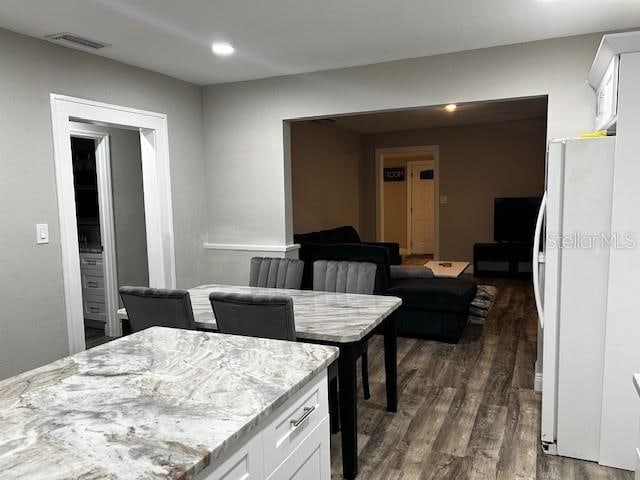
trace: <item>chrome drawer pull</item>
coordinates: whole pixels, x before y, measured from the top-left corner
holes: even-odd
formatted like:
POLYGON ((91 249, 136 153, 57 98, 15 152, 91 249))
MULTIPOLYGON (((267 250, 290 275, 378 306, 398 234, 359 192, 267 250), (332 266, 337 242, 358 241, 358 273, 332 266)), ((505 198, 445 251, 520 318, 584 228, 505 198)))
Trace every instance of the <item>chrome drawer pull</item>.
POLYGON ((86 260, 86 263, 89 265, 96 265, 97 263, 97 261, 95 260, 86 260))
POLYGON ((304 413, 303 414, 299 419, 290 421, 292 428, 296 428, 301 424, 315 411, 316 407, 316 405, 315 405, 311 407, 306 407, 303 409, 304 413))

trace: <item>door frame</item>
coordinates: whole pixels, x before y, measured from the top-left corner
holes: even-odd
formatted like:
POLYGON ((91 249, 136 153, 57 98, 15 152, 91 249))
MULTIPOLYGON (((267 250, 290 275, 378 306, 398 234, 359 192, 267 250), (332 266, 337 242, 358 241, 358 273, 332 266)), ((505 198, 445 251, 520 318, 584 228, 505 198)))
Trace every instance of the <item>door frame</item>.
MULTIPOLYGON (((149 285, 158 288, 176 288, 174 235, 173 228, 167 118, 165 114, 145 111, 78 98, 55 94, 50 94, 56 185, 58 205, 64 297, 70 355, 85 350, 84 321, 78 239, 70 139, 74 121, 80 120, 102 125, 133 129, 140 132, 149 273, 149 285)), ((121 325, 113 314, 108 333, 111 337, 122 335, 121 325)))
MULTIPOLYGON (((439 201, 438 190, 438 183, 436 179, 436 162, 434 157, 434 160, 417 160, 407 162, 407 173, 411 173, 412 166, 417 165, 425 165, 433 168, 434 172, 434 188, 433 211, 434 224, 433 225, 433 253, 434 259, 437 259, 436 254, 437 250, 438 226, 438 221, 436 220, 437 202, 439 201)), ((409 177, 407 181, 407 236, 407 249, 409 255, 413 254, 412 248, 413 244, 413 240, 412 236, 413 232, 412 225, 412 177, 409 177)))
POLYGON ((116 317, 119 306, 117 288, 117 277, 113 199, 110 147, 110 136, 106 129, 96 125, 74 122, 70 122, 70 137, 93 139, 96 143, 95 151, 99 213, 100 234, 103 247, 103 267, 106 315, 107 321, 105 327, 105 335, 114 337, 122 335, 116 317))
MULTIPOLYGON (((384 211, 383 207, 384 203, 383 175, 384 161, 385 156, 392 155, 397 158, 417 156, 421 154, 429 154, 433 156, 434 170, 435 191, 434 212, 434 259, 439 260, 439 225, 440 221, 439 182, 439 145, 422 145, 418 146, 390 147, 378 148, 375 149, 376 169, 376 234, 377 241, 385 241, 384 236, 384 211)), ((408 255, 410 251, 410 247, 401 250, 401 254, 408 255)), ((407 216, 407 226, 409 222, 409 218, 407 216)))

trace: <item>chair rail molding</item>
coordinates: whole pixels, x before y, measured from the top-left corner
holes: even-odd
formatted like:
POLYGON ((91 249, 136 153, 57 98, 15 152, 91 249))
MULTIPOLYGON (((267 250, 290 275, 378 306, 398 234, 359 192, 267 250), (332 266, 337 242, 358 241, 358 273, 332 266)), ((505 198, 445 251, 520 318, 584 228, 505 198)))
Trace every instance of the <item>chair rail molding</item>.
POLYGON ((245 251, 250 252, 265 252, 288 253, 299 250, 300 244, 278 245, 245 244, 217 243, 205 242, 203 245, 204 249, 209 250, 245 251))

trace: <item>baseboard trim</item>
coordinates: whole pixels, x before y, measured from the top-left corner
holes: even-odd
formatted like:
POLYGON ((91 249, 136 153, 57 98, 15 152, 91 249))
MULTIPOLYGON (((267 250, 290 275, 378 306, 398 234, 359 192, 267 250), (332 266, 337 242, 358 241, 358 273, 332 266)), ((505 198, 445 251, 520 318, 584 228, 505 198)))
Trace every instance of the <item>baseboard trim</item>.
POLYGON ((539 392, 543 391, 542 390, 543 375, 544 374, 536 372, 538 373, 535 373, 534 382, 534 391, 539 392))
POLYGON ((244 244, 216 243, 205 242, 203 245, 204 249, 209 250, 239 251, 256 252, 264 252, 287 253, 301 249, 299 244, 281 245, 266 245, 244 244))

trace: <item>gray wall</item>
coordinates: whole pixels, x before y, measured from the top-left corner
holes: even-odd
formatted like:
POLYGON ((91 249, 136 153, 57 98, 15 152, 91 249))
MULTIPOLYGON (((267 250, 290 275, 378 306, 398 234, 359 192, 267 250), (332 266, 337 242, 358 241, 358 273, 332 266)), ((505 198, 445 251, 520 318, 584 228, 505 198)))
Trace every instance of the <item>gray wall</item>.
MULTIPOLYGON (((282 245, 292 242, 291 181, 287 147, 288 125, 284 120, 298 118, 472 101, 545 95, 549 97, 548 137, 572 136, 594 128, 595 95, 585 80, 602 35, 594 34, 545 41, 299 75, 211 86, 204 89, 204 128, 209 210, 208 225, 208 240, 213 243, 282 245)), ((246 282, 249 252, 237 251, 233 263, 227 250, 209 250, 207 256, 214 282, 246 282), (218 268, 232 264, 237 268, 218 268)), ((364 198, 372 198, 376 193, 372 190, 363 192, 364 198)), ((363 187, 373 189, 375 184, 370 182, 363 187)))
POLYGON ((113 200, 117 279, 118 286, 130 285, 137 286, 149 286, 143 183, 140 138, 139 132, 135 131, 116 128, 109 128, 110 140, 111 169, 113 200))
MULTIPOLYGON (((473 261, 473 244, 493 241, 493 201, 495 197, 524 196, 541 196, 544 191, 545 157, 546 145, 546 119, 532 119, 517 121, 427 129, 372 135, 365 136, 365 154, 362 174, 363 196, 360 202, 363 206, 361 222, 361 235, 366 240, 376 240, 375 149, 379 148, 428 145, 439 145, 439 195, 448 197, 446 205, 435 204, 439 211, 439 234, 440 258, 473 261)), ((406 238, 406 216, 403 211, 398 214, 403 217, 402 230, 406 238)), ((406 189, 404 197, 406 203, 406 189)))
POLYGON ((291 122, 291 162, 293 209, 293 225, 295 233, 302 233, 347 225, 351 225, 359 230, 360 200, 360 170, 363 159, 364 143, 361 135, 334 126, 307 122, 291 122))
POLYGON ((49 93, 58 93, 168 114, 177 278, 179 286, 188 287, 202 282, 205 277, 202 244, 205 239, 206 206, 202 141, 202 93, 199 87, 164 76, 0 29, 0 219, 0 293, 0 379, 49 362, 68 354, 68 345, 64 305, 49 93), (37 246, 35 240, 35 223, 49 223, 51 243, 37 246))

